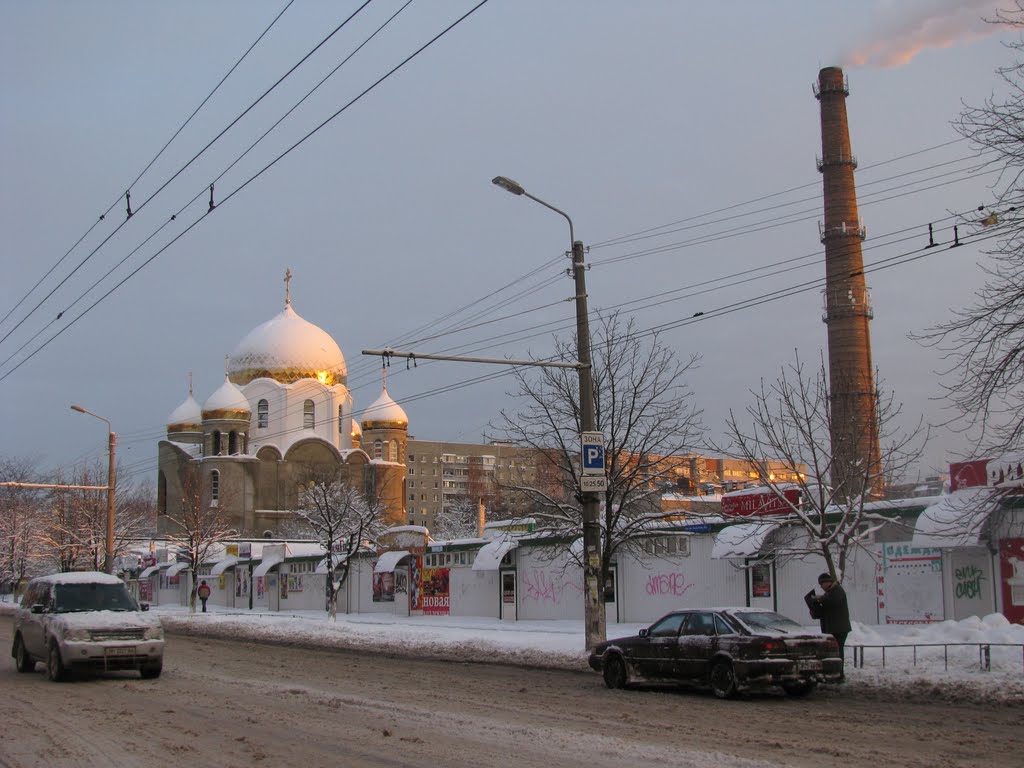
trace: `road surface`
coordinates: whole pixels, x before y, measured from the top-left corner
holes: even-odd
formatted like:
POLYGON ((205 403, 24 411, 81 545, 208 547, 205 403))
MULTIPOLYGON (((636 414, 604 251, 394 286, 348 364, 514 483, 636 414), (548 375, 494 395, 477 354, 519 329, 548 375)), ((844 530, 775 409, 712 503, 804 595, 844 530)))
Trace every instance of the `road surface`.
POLYGON ((765 694, 735 701, 719 701, 707 693, 669 690, 608 691, 597 674, 420 660, 169 635, 163 677, 148 682, 125 672, 55 684, 46 680, 41 663, 35 674, 18 674, 10 657, 11 616, 0 616, 0 638, 5 638, 0 684, 5 723, 0 730, 0 767, 97 768, 180 765, 234 768, 273 767, 397 766, 567 768, 610 768, 614 766, 871 766, 1019 766, 1024 749, 1021 708, 917 702, 888 702, 841 692, 820 692, 803 701, 765 694))

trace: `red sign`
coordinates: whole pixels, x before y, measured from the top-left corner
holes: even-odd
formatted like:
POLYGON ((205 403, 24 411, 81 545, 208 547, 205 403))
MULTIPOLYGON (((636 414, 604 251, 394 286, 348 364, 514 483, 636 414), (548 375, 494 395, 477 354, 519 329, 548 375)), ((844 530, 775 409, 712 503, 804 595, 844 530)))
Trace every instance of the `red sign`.
POLYGON ((1024 624, 1024 538, 1006 538, 1000 540, 1000 572, 1003 601, 1003 614, 1013 624, 1024 624))
POLYGON ((963 488, 976 487, 985 487, 987 483, 987 469, 988 459, 969 461, 950 464, 950 492, 963 488))
POLYGON ((788 489, 781 491, 782 499, 776 492, 741 492, 734 494, 726 494, 722 496, 721 507, 723 515, 747 517, 785 514, 793 511, 793 507, 799 505, 800 495, 799 489, 788 489))

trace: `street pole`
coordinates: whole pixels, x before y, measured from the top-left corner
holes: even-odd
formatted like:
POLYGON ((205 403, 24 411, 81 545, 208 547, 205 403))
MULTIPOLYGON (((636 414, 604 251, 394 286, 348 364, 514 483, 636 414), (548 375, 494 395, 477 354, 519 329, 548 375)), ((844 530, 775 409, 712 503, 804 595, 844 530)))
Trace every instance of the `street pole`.
MULTIPOLYGON (((530 194, 518 183, 506 177, 497 176, 491 182, 516 196, 524 196, 563 216, 568 221, 575 292, 577 323, 577 350, 580 399, 580 426, 582 434, 596 431, 588 308, 585 281, 584 244, 575 240, 572 220, 565 212, 530 194)), ((584 624, 586 649, 589 650, 606 639, 606 614, 601 585, 601 530, 598 517, 599 500, 597 494, 581 490, 582 518, 584 553, 583 571, 584 579, 584 624)))
POLYGON ((89 415, 106 423, 108 430, 108 482, 106 487, 107 500, 104 571, 108 573, 114 573, 114 543, 116 484, 115 460, 116 436, 109 421, 105 418, 76 405, 71 405, 71 410, 89 415))

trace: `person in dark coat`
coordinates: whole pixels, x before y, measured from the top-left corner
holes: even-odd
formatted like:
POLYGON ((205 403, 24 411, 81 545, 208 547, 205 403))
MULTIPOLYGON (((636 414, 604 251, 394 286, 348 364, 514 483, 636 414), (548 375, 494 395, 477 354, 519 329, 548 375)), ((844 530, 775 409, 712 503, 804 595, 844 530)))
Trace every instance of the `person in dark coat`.
POLYGON ((808 604, 811 609, 812 617, 819 619, 822 633, 833 635, 839 645, 840 658, 844 660, 844 649, 846 639, 851 630, 847 597, 841 585, 834 579, 830 573, 822 573, 817 580, 823 592, 820 596, 811 592, 808 596, 808 604))

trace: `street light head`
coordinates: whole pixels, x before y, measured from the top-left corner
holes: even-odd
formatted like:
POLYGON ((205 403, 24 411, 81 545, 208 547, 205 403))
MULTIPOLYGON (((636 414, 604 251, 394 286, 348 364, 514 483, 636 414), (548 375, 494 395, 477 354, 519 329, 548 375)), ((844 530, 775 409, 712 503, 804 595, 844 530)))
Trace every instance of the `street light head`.
POLYGON ((524 195, 525 190, 520 184, 515 181, 503 176, 496 176, 492 181, 492 183, 515 195, 524 195))
POLYGON ((85 409, 80 406, 76 405, 71 405, 70 408, 71 410, 83 413, 86 413, 85 409))

